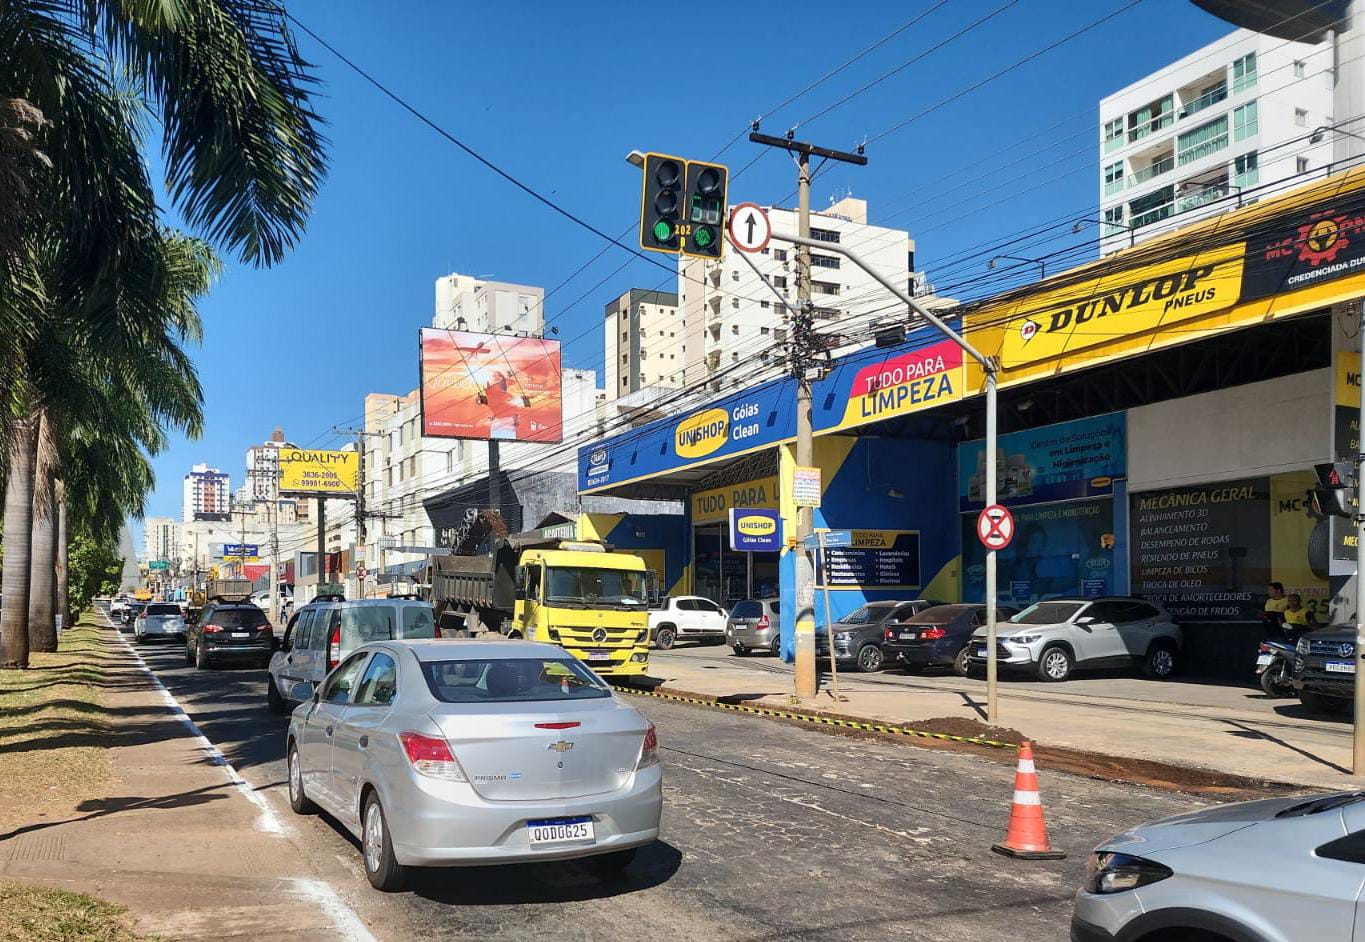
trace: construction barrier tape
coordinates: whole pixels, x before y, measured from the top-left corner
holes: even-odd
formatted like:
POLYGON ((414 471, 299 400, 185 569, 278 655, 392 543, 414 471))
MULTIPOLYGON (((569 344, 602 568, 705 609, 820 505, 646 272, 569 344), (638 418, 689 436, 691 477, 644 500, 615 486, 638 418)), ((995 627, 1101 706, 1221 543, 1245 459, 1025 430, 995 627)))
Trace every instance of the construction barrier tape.
POLYGON ((820 714, 751 706, 665 692, 641 690, 630 686, 613 684, 614 689, 620 692, 700 706, 746 713, 754 715, 800 721, 814 724, 909 737, 924 738, 1015 750, 1019 745, 982 738, 931 732, 898 725, 852 720, 820 714))

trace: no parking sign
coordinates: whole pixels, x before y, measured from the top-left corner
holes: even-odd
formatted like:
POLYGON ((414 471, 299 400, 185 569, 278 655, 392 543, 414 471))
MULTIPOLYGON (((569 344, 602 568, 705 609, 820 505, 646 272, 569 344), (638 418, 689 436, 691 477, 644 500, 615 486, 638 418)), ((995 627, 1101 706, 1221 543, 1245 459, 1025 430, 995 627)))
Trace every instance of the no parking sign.
POLYGON ((989 550, 1000 550, 1006 548, 1012 540, 1015 527, 1013 516, 1007 508, 998 504, 993 504, 984 508, 979 514, 977 524, 977 534, 982 544, 989 550))

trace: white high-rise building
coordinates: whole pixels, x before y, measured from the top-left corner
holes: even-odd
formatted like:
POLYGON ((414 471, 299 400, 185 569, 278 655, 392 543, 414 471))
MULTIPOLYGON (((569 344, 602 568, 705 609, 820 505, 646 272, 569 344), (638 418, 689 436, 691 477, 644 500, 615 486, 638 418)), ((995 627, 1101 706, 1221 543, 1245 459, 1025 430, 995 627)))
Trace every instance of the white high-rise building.
MULTIPOLYGON (((796 247, 774 239, 762 253, 750 256, 759 274, 732 248, 719 263, 686 257, 680 261, 678 302, 684 327, 677 348, 685 351, 682 385, 707 382, 712 392, 750 384, 775 374, 783 365, 781 346, 787 339, 790 324, 780 298, 793 307, 798 305, 796 247)), ((905 320, 909 312, 869 275, 839 255, 814 249, 811 254, 812 293, 816 331, 836 336, 830 349, 840 351, 872 343, 870 325, 885 320, 905 320)), ((914 244, 907 231, 867 224, 867 201, 848 196, 811 215, 811 238, 849 247, 890 280, 912 293, 924 283, 915 276, 914 244)), ((793 208, 767 207, 773 232, 794 235, 798 229, 798 214, 793 208)), ((656 343, 649 337, 643 347, 650 357, 671 351, 671 343, 656 343)))
POLYGON ((206 464, 196 464, 184 478, 182 506, 182 521, 188 523, 197 520, 224 521, 229 519, 231 512, 229 475, 206 464))
POLYGON ((482 280, 466 275, 452 273, 437 279, 435 283, 435 302, 434 327, 477 332, 530 336, 540 336, 544 325, 544 289, 540 287, 482 280))
POLYGON ((180 523, 172 518, 166 517, 150 517, 145 519, 143 526, 144 546, 144 559, 149 560, 161 560, 171 561, 179 559, 179 541, 180 523))
POLYGON ((632 288, 606 305, 604 327, 605 343, 604 372, 606 400, 611 401, 646 388, 666 389, 682 387, 686 353, 683 324, 676 293, 632 288))
POLYGON ((1100 218, 1094 221, 1103 254, 1195 220, 1230 209, 1325 171, 1333 156, 1332 44, 1297 43, 1241 29, 1104 98, 1100 104, 1100 218))
POLYGON ((280 449, 284 447, 286 441, 282 428, 277 426, 269 441, 249 447, 245 456, 246 480, 242 491, 252 499, 272 501, 278 498, 279 494, 280 449))

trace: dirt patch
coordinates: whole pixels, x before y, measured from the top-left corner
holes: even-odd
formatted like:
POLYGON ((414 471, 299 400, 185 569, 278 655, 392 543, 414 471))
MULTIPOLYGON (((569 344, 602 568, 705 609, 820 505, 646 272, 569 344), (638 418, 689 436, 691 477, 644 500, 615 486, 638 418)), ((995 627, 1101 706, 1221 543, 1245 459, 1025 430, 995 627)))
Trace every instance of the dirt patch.
POLYGON ((915 720, 905 725, 919 731, 942 734, 960 737, 981 739, 1017 745, 1026 738, 1014 729, 989 725, 970 718, 958 717, 937 717, 923 720, 915 720))
POLYGON ((126 909, 91 896, 59 890, 11 883, 0 883, 0 938, 9 942, 151 942, 158 937, 141 935, 134 931, 126 909))

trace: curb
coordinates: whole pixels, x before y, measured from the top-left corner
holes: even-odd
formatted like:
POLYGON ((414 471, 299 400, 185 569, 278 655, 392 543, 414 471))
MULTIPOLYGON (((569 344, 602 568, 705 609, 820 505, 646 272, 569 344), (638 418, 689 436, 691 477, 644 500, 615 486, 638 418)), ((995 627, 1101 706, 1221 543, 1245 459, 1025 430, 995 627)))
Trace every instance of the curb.
POLYGON ((906 726, 857 720, 832 714, 792 709, 784 710, 725 702, 718 699, 653 690, 647 691, 625 686, 612 685, 619 692, 767 717, 799 721, 818 725, 915 738, 925 738, 943 741, 1012 750, 1017 749, 1017 744, 975 737, 968 737, 920 730, 906 726))

